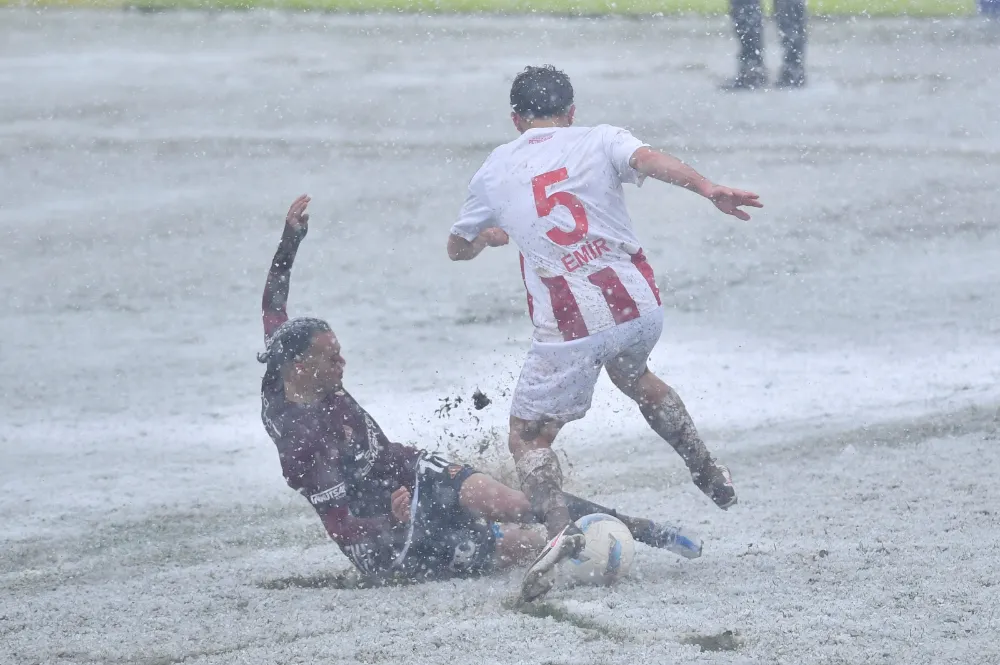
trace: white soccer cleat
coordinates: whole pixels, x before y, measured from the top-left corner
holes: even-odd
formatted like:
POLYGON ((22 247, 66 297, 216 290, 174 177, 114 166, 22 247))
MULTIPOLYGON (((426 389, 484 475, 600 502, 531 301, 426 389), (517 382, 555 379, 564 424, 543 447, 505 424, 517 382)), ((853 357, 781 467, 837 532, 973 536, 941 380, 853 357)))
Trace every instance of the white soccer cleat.
POLYGON ((555 568, 560 562, 573 558, 585 548, 586 538, 584 534, 576 525, 571 523, 549 542, 529 568, 522 581, 520 602, 530 602, 544 596, 555 585, 555 568))

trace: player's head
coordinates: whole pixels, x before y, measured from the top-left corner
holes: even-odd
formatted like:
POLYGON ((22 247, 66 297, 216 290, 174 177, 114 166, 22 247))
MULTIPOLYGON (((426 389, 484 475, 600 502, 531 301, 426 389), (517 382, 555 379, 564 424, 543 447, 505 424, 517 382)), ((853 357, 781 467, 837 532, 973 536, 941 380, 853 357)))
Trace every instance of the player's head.
POLYGON ((341 389, 345 363, 341 353, 341 347, 329 324, 321 319, 304 317, 291 319, 282 324, 271 336, 265 352, 257 356, 259 361, 267 364, 265 381, 281 379, 291 388, 305 392, 318 392, 341 389))
POLYGON ((516 76, 512 85, 510 95, 513 122, 520 132, 539 126, 568 126, 572 124, 575 111, 573 90, 569 77, 563 72, 550 65, 540 67, 528 66, 516 76))

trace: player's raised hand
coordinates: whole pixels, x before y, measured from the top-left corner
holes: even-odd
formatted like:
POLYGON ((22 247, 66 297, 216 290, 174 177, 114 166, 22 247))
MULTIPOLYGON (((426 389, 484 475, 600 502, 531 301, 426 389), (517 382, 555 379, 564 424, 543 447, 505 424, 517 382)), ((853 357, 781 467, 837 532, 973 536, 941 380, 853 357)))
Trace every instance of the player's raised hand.
POLYGON ((303 194, 296 199, 291 205, 286 216, 286 224, 296 231, 307 230, 308 226, 309 215, 306 211, 311 198, 307 195, 303 194))
POLYGON ((480 236, 488 247, 498 247, 506 245, 509 243, 509 235, 504 231, 497 227, 492 227, 481 232, 480 236))
POLYGON ((410 516, 411 494, 407 488, 400 486, 391 496, 391 507, 393 516, 401 523, 405 523, 409 522, 410 516))
POLYGON ((714 185, 706 193, 706 197, 710 199, 720 211, 746 221, 750 219, 750 215, 740 207, 748 207, 763 208, 759 200, 759 195, 747 191, 714 185))

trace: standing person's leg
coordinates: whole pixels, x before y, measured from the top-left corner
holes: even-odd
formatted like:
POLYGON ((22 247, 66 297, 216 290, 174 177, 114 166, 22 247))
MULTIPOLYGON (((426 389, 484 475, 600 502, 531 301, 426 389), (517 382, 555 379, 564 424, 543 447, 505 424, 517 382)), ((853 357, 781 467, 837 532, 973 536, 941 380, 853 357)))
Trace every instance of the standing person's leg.
POLYGON ((570 518, 565 496, 562 492, 563 476, 558 458, 551 447, 563 424, 583 417, 590 408, 594 389, 601 370, 600 349, 605 333, 563 343, 533 343, 525 362, 512 400, 509 443, 523 490, 536 514, 543 516, 551 540, 528 570, 522 583, 521 600, 529 601, 544 595, 554 584, 553 570, 558 562, 576 555, 585 545, 585 536, 570 518))
POLYGON ((525 361, 512 399, 510 423, 509 448, 514 458, 521 487, 536 514, 543 516, 549 533, 553 537, 571 523, 562 493, 563 475, 558 457, 552 449, 552 444, 565 423, 582 418, 590 408, 594 389, 601 370, 598 351, 602 334, 568 342, 554 343, 533 342, 525 361))
POLYGON ((637 328, 633 344, 606 365, 609 378, 625 394, 637 403, 646 421, 655 432, 672 446, 685 462, 696 485, 721 508, 726 509, 738 502, 729 471, 714 459, 699 434, 683 402, 677 393, 648 369, 647 360, 662 331, 663 316, 661 310, 644 316, 633 322, 637 328))
POLYGON ((751 90, 763 87, 767 84, 767 72, 764 64, 763 21, 760 0, 730 0, 730 12, 735 32, 738 38, 740 47, 737 75, 723 86, 731 90, 751 90))
POLYGON ((784 53, 783 60, 783 65, 777 81, 778 87, 801 87, 805 85, 806 81, 804 62, 807 34, 806 28, 807 18, 807 12, 805 0, 775 0, 776 20, 784 53))
POLYGON ((528 498, 533 511, 543 519, 550 537, 554 537, 571 522, 565 500, 562 495, 563 475, 558 457, 551 447, 562 426, 561 422, 549 420, 525 420, 512 415, 510 421, 509 448, 515 460, 516 468, 523 492, 528 498))

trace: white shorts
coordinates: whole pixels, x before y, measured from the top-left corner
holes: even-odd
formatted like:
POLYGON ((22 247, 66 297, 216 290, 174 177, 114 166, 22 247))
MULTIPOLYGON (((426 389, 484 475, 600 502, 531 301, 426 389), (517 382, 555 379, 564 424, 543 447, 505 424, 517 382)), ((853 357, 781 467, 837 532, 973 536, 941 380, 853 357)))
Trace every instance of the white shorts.
POLYGON ((659 308, 633 320, 578 340, 550 343, 533 341, 522 369, 512 402, 511 415, 527 421, 552 420, 568 422, 582 418, 590 408, 594 389, 602 368, 608 366, 610 372, 629 381, 637 379, 645 371, 649 355, 659 339, 663 329, 663 309, 659 308))

